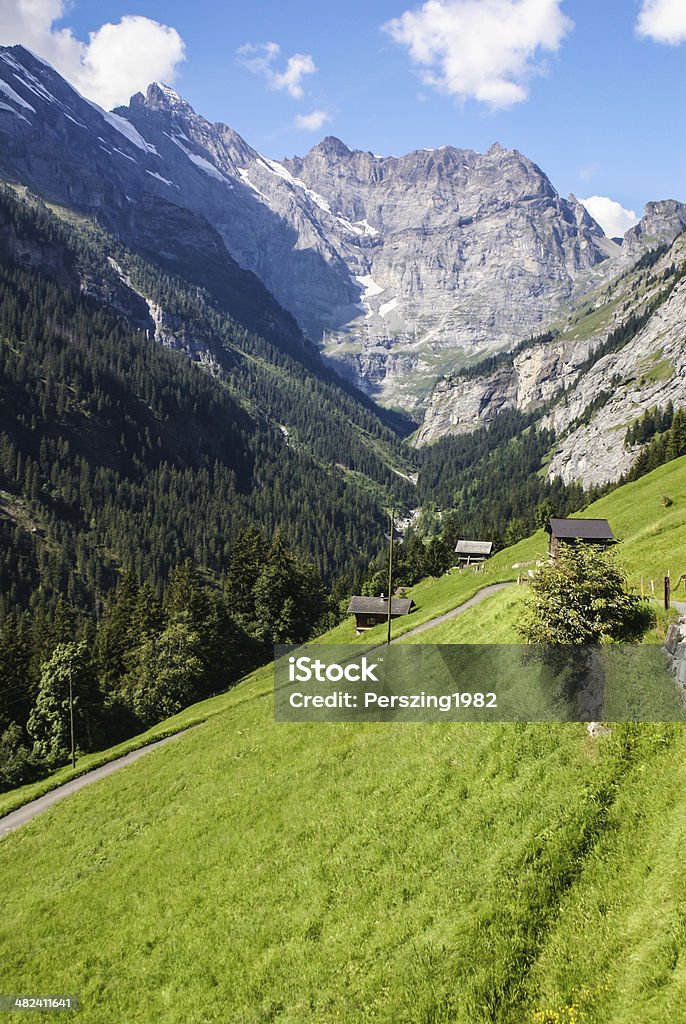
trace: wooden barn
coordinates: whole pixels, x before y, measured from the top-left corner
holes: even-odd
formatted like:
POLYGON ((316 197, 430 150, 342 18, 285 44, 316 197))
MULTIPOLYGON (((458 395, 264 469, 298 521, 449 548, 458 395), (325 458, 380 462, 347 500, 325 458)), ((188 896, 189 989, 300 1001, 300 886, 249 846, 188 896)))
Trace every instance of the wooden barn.
MULTIPOLYGON (((348 607, 348 614, 354 614, 356 618, 356 631, 358 635, 370 628, 388 621, 388 599, 384 597, 375 597, 353 596, 348 607)), ((408 598, 391 598, 391 619, 409 614, 413 606, 413 601, 408 598)))
POLYGON ((607 519, 558 519, 552 518, 545 528, 549 536, 549 555, 554 561, 562 545, 577 542, 582 542, 603 547, 607 547, 617 542, 607 519))
POLYGON ((478 564, 484 561, 490 556, 493 545, 491 541, 473 541, 460 539, 456 547, 455 551, 458 556, 457 565, 461 568, 474 564, 478 564))

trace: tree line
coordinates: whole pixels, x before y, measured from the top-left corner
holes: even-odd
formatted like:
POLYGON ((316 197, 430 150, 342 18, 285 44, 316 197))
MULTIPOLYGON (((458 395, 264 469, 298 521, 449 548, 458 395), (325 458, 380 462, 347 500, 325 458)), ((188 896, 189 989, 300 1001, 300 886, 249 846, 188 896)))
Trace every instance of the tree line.
POLYGON ((106 596, 97 621, 62 601, 51 619, 43 610, 9 613, 0 627, 0 790, 21 785, 67 762, 70 751, 70 688, 72 693, 77 752, 98 750, 140 732, 197 701, 227 689, 243 675, 269 659, 274 643, 299 643, 336 622, 334 609, 317 568, 297 556, 280 530, 270 539, 253 525, 240 533, 227 573, 218 583, 189 558, 171 570, 160 595, 149 582, 141 582, 134 570, 128 568, 106 596))

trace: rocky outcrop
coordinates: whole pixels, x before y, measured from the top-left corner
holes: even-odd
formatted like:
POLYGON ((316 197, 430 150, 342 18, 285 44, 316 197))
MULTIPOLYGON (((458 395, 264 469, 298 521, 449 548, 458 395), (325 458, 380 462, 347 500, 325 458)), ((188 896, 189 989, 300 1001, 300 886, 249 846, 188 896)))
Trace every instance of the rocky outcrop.
POLYGON ((513 357, 511 364, 483 377, 466 378, 457 376, 439 381, 434 390, 423 422, 415 438, 418 446, 433 442, 448 434, 469 433, 492 422, 500 411, 512 409, 528 412, 542 407, 556 398, 577 379, 580 368, 598 340, 592 338, 581 340, 559 339, 525 349, 513 357))
POLYGON ((577 383, 542 421, 543 425, 552 429, 560 439, 548 467, 549 478, 559 477, 566 482, 581 481, 588 486, 616 480, 631 467, 641 449, 625 447, 626 428, 649 409, 656 406, 663 408, 671 401, 676 408, 686 406, 686 347, 683 334, 686 315, 686 281, 682 281, 656 311, 644 328, 624 347, 617 352, 604 356, 588 369, 577 383), (586 411, 597 405, 590 416, 586 411))
POLYGON ((175 92, 157 82, 111 114, 82 99, 57 73, 20 47, 0 48, 0 82, 4 87, 0 115, 0 165, 5 173, 48 198, 94 215, 131 242, 137 233, 178 262, 185 246, 195 251, 203 234, 214 250, 217 235, 231 260, 255 275, 335 364, 342 358, 344 372, 386 403, 420 406, 436 377, 475 351, 505 348, 538 330, 572 296, 584 290, 619 247, 610 241, 575 198, 562 199, 543 172, 522 154, 494 145, 484 154, 448 146, 395 158, 349 150, 339 139, 327 138, 302 158, 278 162, 263 157, 227 125, 209 123, 175 92))
MULTIPOLYGON (((549 408, 556 431, 571 438, 554 458, 551 471, 573 479, 587 444, 599 451, 598 438, 580 434, 575 419, 600 392, 599 374, 582 387, 574 381, 592 348, 602 340, 602 327, 578 336, 571 329, 546 346, 530 346, 494 375, 469 380, 454 375, 455 367, 476 353, 504 351, 557 319, 564 323, 569 303, 602 288, 651 248, 670 243, 686 223, 686 207, 674 201, 649 204, 643 221, 628 233, 621 247, 609 239, 574 196, 562 199, 541 169, 517 151, 494 145, 484 154, 448 146, 389 158, 353 150, 331 137, 305 155, 280 163, 263 157, 227 125, 209 123, 175 92, 158 82, 111 114, 80 97, 55 71, 21 47, 0 47, 0 172, 46 198, 87 214, 164 268, 207 290, 242 324, 305 359, 317 358, 299 329, 317 341, 331 365, 382 403, 421 413, 428 406, 420 444, 491 421, 502 408, 549 408), (568 412, 554 406, 561 394, 569 396, 568 412)), ((621 398, 630 412, 660 398, 668 389, 639 386, 621 398)), ((647 348, 603 369, 627 379, 635 362, 652 358, 647 348)), ((619 453, 614 441, 599 464, 585 468, 600 480, 619 453)), ((675 360, 655 334, 645 342, 665 351, 647 375, 657 385, 660 360, 675 360)), ((606 432, 621 426, 609 400, 597 428, 606 432)), ((626 292, 610 323, 616 323, 635 299, 626 292)), ((112 293, 114 306, 127 297, 112 293)))
POLYGON ((678 622, 670 625, 665 640, 664 644, 677 685, 686 702, 686 617, 681 617, 678 622))
POLYGON ((643 217, 639 223, 628 231, 624 237, 622 248, 622 262, 632 262, 638 259, 645 253, 663 246, 670 246, 686 228, 686 205, 674 200, 665 200, 657 202, 650 202, 646 205, 643 217))
POLYGON ((686 346, 683 326, 686 319, 686 279, 680 277, 686 267, 686 232, 649 268, 622 275, 596 299, 598 306, 586 305, 571 316, 558 337, 529 346, 508 359, 499 369, 474 377, 456 376, 440 381, 435 387, 415 443, 428 444, 449 433, 465 433, 487 424, 504 408, 527 412, 541 410, 540 425, 555 432, 558 441, 548 464, 548 478, 560 477, 567 483, 579 481, 588 486, 617 480, 635 462, 640 449, 625 447, 626 428, 652 406, 663 408, 671 401, 675 407, 686 406, 686 346), (602 347, 619 332, 620 336, 613 352, 602 347))

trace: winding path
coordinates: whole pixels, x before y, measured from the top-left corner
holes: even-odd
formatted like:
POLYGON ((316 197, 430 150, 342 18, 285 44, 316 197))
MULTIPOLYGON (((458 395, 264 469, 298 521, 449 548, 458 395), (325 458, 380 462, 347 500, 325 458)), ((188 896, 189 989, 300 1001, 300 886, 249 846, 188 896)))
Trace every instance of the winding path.
POLYGON ((392 643, 423 633, 463 613, 504 588, 516 585, 513 581, 509 581, 487 585, 466 601, 449 611, 414 628, 394 639, 392 643))
POLYGON ((92 783, 108 776, 120 768, 133 763, 145 754, 178 738, 187 730, 183 730, 177 733, 141 747, 69 781, 0 818, 0 838, 31 820, 41 812, 51 807, 60 800, 92 783))
MULTIPOLYGON (((175 734, 149 744, 107 763, 55 788, 47 793, 0 818, 0 839, 29 821, 64 798, 132 763, 151 751, 168 743, 182 735, 189 730, 185 729, 175 734)), ((393 643, 425 632, 467 611, 500 590, 516 584, 511 581, 488 585, 457 607, 414 628, 394 639, 393 643)), ((673 605, 681 614, 686 615, 686 603, 673 601, 673 605)))

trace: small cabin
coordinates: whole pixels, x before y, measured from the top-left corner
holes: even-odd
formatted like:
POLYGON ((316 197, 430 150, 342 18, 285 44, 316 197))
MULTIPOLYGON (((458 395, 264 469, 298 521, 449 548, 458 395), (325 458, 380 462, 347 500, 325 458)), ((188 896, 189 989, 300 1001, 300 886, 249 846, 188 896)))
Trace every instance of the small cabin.
POLYGON ((549 554, 551 559, 555 561, 561 545, 577 542, 582 542, 602 547, 607 547, 617 542, 607 519, 580 519, 550 519, 545 528, 549 536, 549 554))
MULTIPOLYGON (((358 635, 367 630, 388 620, 388 599, 384 597, 375 597, 353 596, 348 607, 348 614, 354 614, 356 618, 356 631, 358 635)), ((410 598, 391 598, 391 619, 409 614, 414 604, 410 598)))
POLYGON ((473 541, 460 539, 456 547, 455 551, 458 557, 457 565, 461 568, 474 564, 478 564, 484 562, 491 554, 493 543, 492 541, 473 541))

